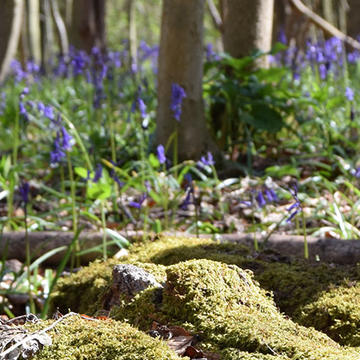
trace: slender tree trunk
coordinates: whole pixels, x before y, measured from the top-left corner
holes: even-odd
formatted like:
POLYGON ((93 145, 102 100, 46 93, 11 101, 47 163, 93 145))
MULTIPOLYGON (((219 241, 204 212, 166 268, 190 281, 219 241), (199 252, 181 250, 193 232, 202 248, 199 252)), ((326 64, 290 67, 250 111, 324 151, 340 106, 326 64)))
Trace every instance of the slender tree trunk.
POLYGON ((40 65, 41 59, 41 47, 40 24, 40 5, 39 0, 27 0, 27 30, 29 49, 31 59, 40 65))
POLYGON ((271 49, 272 31, 274 0, 223 0, 223 16, 224 22, 223 26, 224 30, 223 34, 224 50, 235 58, 243 57, 251 54, 255 50, 268 51, 271 49))
POLYGON ((164 0, 163 3, 158 78, 158 107, 157 120, 156 143, 166 145, 169 138, 176 130, 178 134, 178 152, 180 160, 198 158, 203 153, 214 148, 205 124, 202 91, 203 63, 203 20, 205 0, 164 0), (181 117, 179 123, 175 118, 170 108, 171 104, 172 84, 177 84, 184 88, 187 97, 183 99, 181 117))
POLYGON ((136 16, 136 5, 135 0, 128 0, 127 3, 127 7, 128 29, 128 39, 129 43, 130 59, 130 65, 135 64, 137 64, 137 37, 136 16))
POLYGON ((21 31, 23 16, 23 0, 3 0, 1 5, 0 26, 0 83, 2 83, 8 73, 12 59, 15 57, 18 46, 21 31))
POLYGON ((54 43, 54 34, 53 23, 51 13, 51 7, 50 0, 41 0, 41 14, 43 15, 41 19, 41 36, 42 68, 47 71, 50 64, 50 60, 55 52, 54 43))
POLYGON ((63 55, 67 55, 69 52, 69 42, 66 28, 60 12, 59 9, 58 5, 57 0, 50 0, 51 8, 58 35, 59 39, 60 46, 61 52, 63 55))
POLYGON ((75 48, 90 52, 92 48, 96 46, 101 49, 105 49, 105 0, 73 0, 72 23, 70 34, 70 43, 75 46, 75 48))

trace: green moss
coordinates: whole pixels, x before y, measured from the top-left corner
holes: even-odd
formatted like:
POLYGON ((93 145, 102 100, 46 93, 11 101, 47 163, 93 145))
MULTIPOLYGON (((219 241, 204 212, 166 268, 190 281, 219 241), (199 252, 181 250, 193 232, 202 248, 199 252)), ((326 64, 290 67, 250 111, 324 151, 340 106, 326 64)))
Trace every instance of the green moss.
POLYGON ((219 349, 230 348, 236 348, 243 351, 271 354, 273 352, 295 359, 357 359, 359 354, 351 350, 345 350, 325 335, 312 329, 305 328, 294 323, 280 314, 277 310, 271 298, 253 282, 251 275, 237 267, 207 260, 192 260, 171 266, 167 270, 167 280, 162 310, 180 323, 185 324, 191 331, 201 334, 204 341, 216 345, 219 349))
POLYGON ((222 353, 222 360, 289 360, 288 356, 280 355, 260 354, 250 353, 242 351, 235 349, 230 348, 225 350, 222 353))
POLYGON ((156 241, 137 244, 132 248, 130 259, 134 260, 166 265, 170 265, 192 259, 207 259, 237 265, 242 268, 251 269, 254 273, 255 278, 264 289, 273 292, 275 301, 280 310, 291 316, 296 310, 313 301, 325 290, 341 283, 345 279, 359 279, 359 266, 337 266, 335 269, 332 265, 323 263, 313 264, 300 260, 285 258, 273 253, 263 253, 258 257, 253 258, 248 247, 234 243, 221 243, 208 239, 169 237, 162 237, 156 241))
POLYGON ((315 301, 307 305, 300 310, 297 315, 297 321, 307 326, 312 326, 326 333, 333 339, 343 345, 356 346, 360 346, 360 283, 353 286, 345 285, 334 288, 324 293, 315 301))
POLYGON ((87 267, 85 267, 76 273, 66 277, 59 279, 55 290, 52 296, 51 307, 52 312, 57 309, 63 313, 67 313, 69 310, 86 314, 92 314, 96 309, 96 304, 99 298, 100 294, 106 290, 111 280, 113 266, 120 262, 113 259, 111 259, 106 262, 95 261, 87 267))
MULTIPOLYGON (((358 266, 333 268, 329 265, 312 265, 301 262, 277 262, 278 256, 263 254, 258 258, 252 258, 249 250, 236 244, 219 244, 211 240, 182 238, 162 238, 156 241, 133 246, 131 255, 123 261, 111 260, 103 264, 96 262, 71 277, 59 282, 53 304, 63 310, 62 300, 71 309, 90 314, 101 308, 101 300, 111 283, 111 274, 113 266, 118 263, 132 263, 152 273, 159 282, 166 282, 162 298, 156 290, 151 288, 140 293, 130 301, 126 299, 120 299, 120 305, 112 309, 111 314, 116 320, 125 321, 145 331, 149 330, 151 322, 155 319, 164 324, 177 324, 184 327, 201 338, 199 347, 226 355, 228 359, 317 359, 357 359, 360 355, 354 350, 345 349, 325 335, 315 330, 300 326, 278 312, 277 306, 291 314, 301 309, 309 309, 309 325, 314 325, 310 322, 312 309, 305 306, 323 295, 322 291, 342 282, 345 277, 358 278, 358 266), (268 289, 274 291, 277 301, 276 306, 268 289), (240 268, 251 268, 253 272, 240 268)), ((360 318, 354 311, 351 316, 360 318)), ((306 318, 304 310, 303 323, 306 318)), ((344 337, 343 332, 339 336, 344 337)))
MULTIPOLYGON (((105 262, 96 261, 88 266, 83 268, 77 273, 59 280, 52 296, 51 307, 53 311, 57 309, 62 313, 66 313, 70 310, 76 312, 92 315, 96 313, 102 301, 103 296, 111 284, 113 267, 117 264, 130 262, 126 261, 121 261, 117 259, 110 259, 105 262)), ((152 274, 158 282, 162 283, 165 279, 165 267, 160 266, 153 264, 149 264, 133 262, 133 264, 141 267, 152 274)))
MULTIPOLYGON (((91 321, 83 319, 78 316, 72 316, 56 325, 56 327, 48 333, 51 337, 53 342, 51 346, 45 347, 32 358, 35 360, 77 360, 81 359, 92 360, 136 360, 140 359, 153 360, 172 360, 189 359, 178 357, 163 341, 152 338, 144 333, 125 323, 118 322, 113 320, 97 321, 91 321)), ((30 331, 38 330, 46 327, 54 321, 47 321, 40 324, 27 325, 30 331)))

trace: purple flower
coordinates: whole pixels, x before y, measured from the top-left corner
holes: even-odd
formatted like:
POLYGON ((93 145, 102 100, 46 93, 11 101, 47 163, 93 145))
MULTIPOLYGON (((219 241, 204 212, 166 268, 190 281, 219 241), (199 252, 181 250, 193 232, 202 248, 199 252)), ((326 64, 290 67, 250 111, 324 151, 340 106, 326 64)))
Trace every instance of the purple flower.
POLYGON ((173 83, 172 86, 172 90, 171 103, 170 107, 173 112, 174 116, 174 118, 178 121, 180 121, 180 118, 182 109, 182 102, 186 95, 185 91, 180 85, 173 83))
POLYGON ((353 101, 354 99, 354 92, 350 87, 346 87, 345 92, 345 97, 348 99, 346 100, 353 101))
POLYGON ((202 165, 212 166, 216 163, 215 162, 211 153, 209 151, 207 154, 207 157, 203 156, 201 157, 199 162, 197 163, 201 166, 202 165))
POLYGON ((138 201, 131 201, 129 202, 129 206, 135 208, 139 209, 141 208, 143 203, 147 197, 147 194, 145 193, 143 193, 138 201))
POLYGON ((210 43, 209 42, 206 46, 206 60, 210 62, 211 61, 216 61, 220 60, 220 56, 219 56, 215 53, 213 49, 213 45, 210 43))
POLYGON ((26 120, 28 120, 28 116, 27 111, 23 102, 21 101, 19 101, 19 112, 22 117, 26 120))
POLYGON ((295 201, 296 202, 286 209, 290 214, 290 215, 285 222, 290 223, 295 216, 301 211, 302 211, 301 203, 297 195, 297 186, 295 185, 294 184, 293 189, 289 189, 289 190, 295 201))
POLYGON ((262 191, 258 191, 258 192, 255 198, 256 198, 256 200, 260 208, 264 207, 266 205, 266 201, 265 199, 262 191))
POLYGON ((265 191, 266 196, 269 202, 277 202, 278 200, 278 199, 277 195, 273 189, 270 189, 266 188, 265 191))
POLYGON ((37 104, 37 108, 39 112, 44 112, 45 110, 45 106, 42 102, 38 102, 37 104))
POLYGON ((62 142, 62 146, 64 150, 71 150, 71 149, 73 145, 73 138, 66 130, 64 126, 61 126, 62 142))
MULTIPOLYGON (((44 116, 53 121, 54 119, 55 121, 55 117, 54 113, 53 108, 52 106, 44 106, 43 111, 44 116)), ((38 106, 39 108, 39 103, 38 106)))
POLYGON ((94 176, 92 180, 95 183, 97 183, 100 179, 102 176, 102 166, 101 164, 97 164, 97 167, 96 167, 94 176))
POLYGON ((4 92, 2 92, 1 95, 0 111, 0 115, 3 115, 5 111, 6 105, 6 93, 4 92))
POLYGON ((160 144, 159 146, 158 144, 157 151, 157 157, 160 163, 160 164, 164 164, 166 161, 165 151, 164 146, 160 144))
POLYGON ((53 149, 50 154, 50 161, 51 165, 54 165, 60 162, 66 155, 61 145, 60 144, 60 132, 58 131, 53 145, 53 149))
POLYGON ((138 97, 137 101, 137 105, 138 107, 142 118, 145 119, 147 116, 146 110, 146 106, 143 100, 139 97, 138 97))
POLYGON ((29 191, 30 187, 28 182, 22 182, 19 187, 19 191, 21 198, 25 205, 27 204, 29 199, 28 198, 29 191))

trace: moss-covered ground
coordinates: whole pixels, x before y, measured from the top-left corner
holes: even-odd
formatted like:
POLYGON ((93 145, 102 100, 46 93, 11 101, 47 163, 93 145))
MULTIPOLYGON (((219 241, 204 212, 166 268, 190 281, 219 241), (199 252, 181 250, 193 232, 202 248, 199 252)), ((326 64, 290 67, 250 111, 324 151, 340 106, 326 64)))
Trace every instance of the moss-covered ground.
MULTIPOLYGON (((360 350, 341 345, 359 346, 359 333, 358 289, 356 281, 359 277, 359 268, 355 266, 334 266, 330 264, 311 264, 282 257, 274 253, 252 254, 248 248, 235 244, 220 244, 211 240, 184 238, 162 238, 133 245, 127 258, 94 263, 71 276, 60 280, 53 298, 53 309, 58 308, 63 312, 70 310, 92 315, 102 309, 104 297, 110 285, 112 268, 116 263, 131 263, 143 268, 155 276, 165 287, 160 301, 151 288, 140 293, 132 300, 120 299, 120 305, 111 309, 110 314, 116 325, 129 323, 141 333, 148 331, 153 320, 166 324, 182 326, 199 338, 198 348, 219 354, 221 359, 330 359, 360 359, 360 350)), ((149 360, 153 357, 146 356, 140 358, 149 360)))

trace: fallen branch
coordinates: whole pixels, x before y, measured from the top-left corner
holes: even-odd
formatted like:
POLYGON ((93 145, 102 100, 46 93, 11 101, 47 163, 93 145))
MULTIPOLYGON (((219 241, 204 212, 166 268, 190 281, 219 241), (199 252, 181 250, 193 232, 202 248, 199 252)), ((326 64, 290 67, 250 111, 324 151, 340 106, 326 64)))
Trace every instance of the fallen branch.
POLYGON ((307 6, 303 4, 301 0, 289 0, 291 5, 298 11, 302 14, 306 16, 311 22, 320 28, 326 33, 334 37, 338 38, 350 46, 357 50, 360 50, 360 42, 349 36, 345 34, 341 31, 311 10, 307 6))
MULTIPOLYGON (((312 262, 317 260, 341 264, 354 264, 360 261, 360 240, 343 240, 328 238, 320 238, 308 236, 309 257, 312 262)), ((51 250, 61 246, 66 246, 70 244, 73 238, 73 233, 69 232, 52 232, 37 232, 29 233, 30 248, 34 259, 51 250)), ((274 251, 281 255, 303 257, 303 236, 273 234, 264 246, 264 249, 274 251)), ((6 250, 6 242, 8 245, 7 251, 5 255, 7 259, 15 258, 23 261, 25 257, 25 234, 18 232, 8 233, 4 233, 0 242, 0 256, 2 256, 6 250)), ((217 240, 223 242, 234 242, 248 246, 253 249, 253 235, 241 233, 229 234, 216 235, 217 240)), ((102 244, 102 232, 95 232, 93 233, 81 233, 79 238, 82 249, 88 249, 102 244)), ((85 264, 97 258, 102 258, 102 252, 91 252, 81 256, 81 262, 85 264)), ((47 264, 58 265, 65 253, 60 251, 45 261, 47 264)), ((120 234, 130 241, 142 237, 144 233, 132 231, 120 234)), ((169 232, 162 235, 166 236, 195 237, 195 235, 182 232, 169 232)), ((201 234, 199 238, 210 238, 212 235, 201 234)), ((118 246, 112 246, 109 250, 116 252, 118 246)), ((259 245, 261 246, 263 239, 259 239, 259 245)), ((148 234, 153 237, 156 234, 148 234)))

